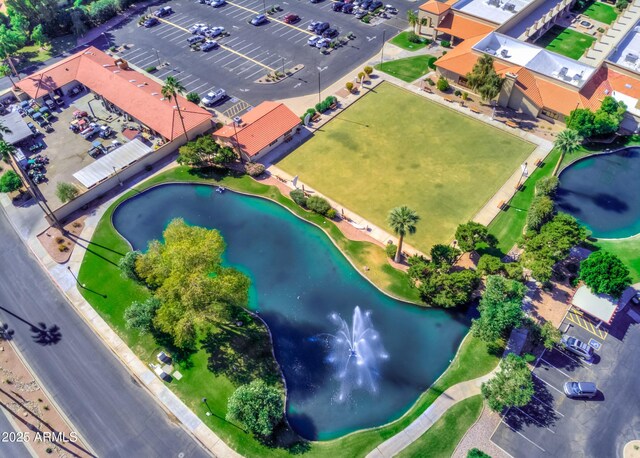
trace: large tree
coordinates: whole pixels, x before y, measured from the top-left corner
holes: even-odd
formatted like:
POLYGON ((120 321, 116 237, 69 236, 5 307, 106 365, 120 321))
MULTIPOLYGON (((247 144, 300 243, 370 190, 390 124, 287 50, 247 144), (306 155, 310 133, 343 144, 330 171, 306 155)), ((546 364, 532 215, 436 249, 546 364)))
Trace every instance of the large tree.
POLYGON ((460 224, 456 230, 455 237, 459 247, 464 252, 470 252, 478 249, 479 245, 485 244, 489 246, 494 246, 497 241, 488 231, 487 227, 477 222, 469 221, 468 223, 460 224))
POLYGON ((225 243, 218 231, 187 225, 182 219, 174 219, 163 232, 164 243, 157 240, 150 242, 147 252, 137 257, 135 261, 136 275, 153 290, 155 295, 161 302, 154 319, 154 327, 170 335, 178 348, 194 348, 198 336, 209 330, 213 323, 229 319, 236 307, 247 306, 249 281, 246 276, 235 269, 221 266, 225 243))
POLYGON ((612 296, 616 299, 620 297, 626 288, 630 286, 631 282, 629 274, 629 270, 618 257, 614 254, 604 250, 600 250, 593 253, 586 259, 581 262, 580 267, 580 278, 595 294, 607 294, 612 296))
POLYGON ((9 170, 0 177, 0 192, 5 193, 12 192, 18 190, 22 186, 22 182, 19 176, 13 170, 9 170))
POLYGON ((226 418, 230 421, 236 421, 240 423, 252 433, 262 438, 270 437, 276 425, 282 421, 284 410, 284 405, 280 391, 275 387, 267 385, 263 380, 254 380, 250 384, 240 386, 231 396, 228 401, 226 418))
POLYGON ((594 112, 586 108, 577 108, 571 112, 566 121, 567 128, 575 130, 584 138, 596 135, 607 135, 617 131, 622 121, 627 108, 624 102, 618 101, 611 96, 605 96, 599 109, 594 112))
POLYGON ((173 100, 175 101, 176 109, 178 113, 186 140, 189 141, 183 117, 183 115, 179 106, 178 97, 179 94, 183 94, 185 92, 185 88, 183 84, 173 76, 166 77, 165 84, 161 87, 161 92, 164 98, 168 99, 169 101, 173 100))
POLYGON ((565 155, 574 153, 582 146, 583 138, 577 130, 569 128, 562 131, 558 134, 554 143, 554 148, 560 151, 560 156, 552 174, 554 176, 556 175, 565 155))
POLYGON ((426 276, 419 287, 421 298, 424 302, 430 305, 446 308, 451 308, 461 306, 470 302, 473 293, 479 285, 480 281, 478 275, 474 270, 463 270, 451 272, 435 271, 432 275, 426 276))
POLYGON ((467 82, 470 87, 481 96, 483 101, 491 100, 498 96, 503 85, 504 79, 497 74, 494 67, 494 61, 492 57, 485 54, 477 60, 471 72, 466 75, 467 82))
POLYGON ((538 231, 541 227, 552 219, 554 214, 554 202, 549 196, 536 196, 532 202, 527 213, 526 225, 528 230, 538 231))
POLYGON ((519 282, 499 276, 487 276, 486 287, 478 308, 481 317, 472 321, 472 329, 474 335, 488 342, 494 342, 498 339, 506 337, 511 330, 521 324, 524 317, 522 309, 522 302, 526 289, 524 285, 519 282))
POLYGON ((524 358, 511 353, 500 362, 500 369, 493 378, 481 385, 481 393, 486 400, 490 408, 496 412, 500 412, 507 407, 522 407, 528 404, 531 400, 534 394, 534 386, 531 372, 524 358))
POLYGON ((416 231, 416 225, 420 219, 419 215, 408 207, 406 206, 402 206, 392 209, 388 216, 388 223, 393 231, 399 238, 396 254, 394 258, 395 262, 400 262, 404 237, 408 234, 414 234, 416 231))

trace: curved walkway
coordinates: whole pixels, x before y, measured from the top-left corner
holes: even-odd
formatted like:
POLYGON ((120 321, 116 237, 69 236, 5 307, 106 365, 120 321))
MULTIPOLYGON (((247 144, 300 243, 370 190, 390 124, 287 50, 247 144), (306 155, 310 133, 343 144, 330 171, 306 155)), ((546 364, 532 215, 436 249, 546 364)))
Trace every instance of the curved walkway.
POLYGON ((379 445, 366 456, 366 458, 390 458, 396 455, 419 438, 450 408, 456 403, 472 396, 480 394, 480 389, 481 385, 492 377, 497 368, 489 373, 475 379, 459 383, 447 389, 415 420, 406 428, 394 436, 379 445))

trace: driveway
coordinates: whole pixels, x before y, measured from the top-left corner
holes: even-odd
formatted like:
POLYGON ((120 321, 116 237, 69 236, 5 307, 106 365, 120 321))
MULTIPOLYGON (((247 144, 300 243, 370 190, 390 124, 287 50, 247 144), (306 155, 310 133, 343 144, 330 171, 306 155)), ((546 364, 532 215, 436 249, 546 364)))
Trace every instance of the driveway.
POLYGON ((525 408, 512 408, 505 415, 492 437, 493 442, 514 457, 609 457, 622 456, 622 449, 625 443, 640 436, 640 391, 638 387, 638 374, 640 370, 640 310, 627 307, 617 314, 610 328, 598 328, 585 321, 566 319, 560 328, 584 342, 600 347, 592 363, 586 363, 560 349, 545 352, 538 360, 533 372, 536 391, 533 401, 525 408), (566 397, 563 391, 564 383, 571 380, 596 382, 599 392, 595 398, 590 400, 574 400, 566 397))

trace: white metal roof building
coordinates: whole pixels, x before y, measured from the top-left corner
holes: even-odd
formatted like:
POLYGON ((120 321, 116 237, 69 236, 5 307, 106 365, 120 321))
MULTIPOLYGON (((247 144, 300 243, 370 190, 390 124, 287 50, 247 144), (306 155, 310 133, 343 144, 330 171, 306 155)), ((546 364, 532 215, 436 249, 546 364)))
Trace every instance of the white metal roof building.
POLYGON ((11 132, 2 134, 3 140, 10 144, 15 144, 31 136, 33 133, 17 110, 13 111, 1 117, 1 121, 4 126, 8 128, 11 132))
POLYGON ((594 294, 588 287, 583 285, 577 289, 572 300, 572 305, 578 308, 589 315, 607 324, 609 324, 613 318, 617 309, 618 303, 613 297, 605 294, 594 294))

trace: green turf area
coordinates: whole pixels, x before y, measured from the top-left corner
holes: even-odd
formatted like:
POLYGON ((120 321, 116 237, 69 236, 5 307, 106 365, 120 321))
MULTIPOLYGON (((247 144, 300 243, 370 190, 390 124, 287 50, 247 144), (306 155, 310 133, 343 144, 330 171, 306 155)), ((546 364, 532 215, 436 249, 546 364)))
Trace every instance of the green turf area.
MULTIPOLYGON (((129 279, 122 278, 116 265, 121 256, 129 250, 127 243, 118 235, 110 222, 116 204, 155 184, 166 182, 200 182, 220 184, 231 189, 272 199, 307 220, 323 228, 338 246, 357 264, 370 265, 375 283, 403 298, 416 300, 415 290, 408 288, 405 274, 390 267, 381 248, 369 243, 348 241, 337 227, 318 215, 306 212, 280 194, 277 188, 259 183, 247 177, 223 176, 212 174, 205 176, 193 174, 187 167, 176 167, 141 184, 125 194, 105 212, 97 227, 82 263, 78 281, 86 286, 81 292, 85 298, 140 358, 145 362, 154 361, 154 356, 162 347, 148 335, 141 335, 124 327, 123 311, 132 301, 145 299, 147 291, 129 279)), ((352 434, 340 439, 327 442, 313 442, 304 457, 334 457, 339 456, 362 457, 377 445, 405 428, 423 412, 441 393, 454 384, 486 374, 498 364, 498 358, 489 354, 485 345, 470 335, 466 337, 450 367, 401 419, 386 426, 352 434)), ((179 381, 170 383, 169 387, 208 425, 226 442, 243 455, 249 457, 273 456, 278 457, 292 456, 283 448, 268 448, 226 421, 219 419, 225 416, 227 399, 236 387, 226 376, 215 376, 207 370, 207 354, 201 349, 178 367, 184 377, 179 381), (207 417, 205 408, 199 400, 207 396, 209 406, 216 416, 207 417)))
POLYGON ((416 34, 413 32, 406 31, 400 33, 393 38, 390 43, 408 51, 416 51, 423 48, 427 45, 426 41, 421 43, 414 43, 409 41, 409 37, 416 34))
POLYGON ((553 26, 550 30, 537 41, 536 45, 574 59, 578 60, 591 45, 596 40, 595 37, 584 34, 571 29, 566 29, 559 26, 553 26))
POLYGON ((618 16, 617 12, 613 6, 600 2, 594 2, 585 10, 581 12, 583 14, 595 20, 609 25, 613 23, 618 16))
POLYGON ((636 236, 629 238, 614 240, 598 240, 595 244, 601 248, 617 255, 629 269, 633 283, 640 282, 640 235, 636 235, 636 236))
POLYGON ((482 411, 483 401, 481 395, 476 395, 457 403, 444 413, 440 419, 420 437, 408 447, 396 456, 399 458, 419 458, 427 456, 431 458, 448 458, 452 456, 456 447, 466 432, 479 417, 482 411))
POLYGON ((433 70, 432 66, 436 59, 436 56, 426 55, 421 55, 419 56, 411 57, 385 62, 375 66, 376 69, 398 78, 406 82, 412 82, 433 70))
POLYGON ((418 212, 422 219, 418 224, 416 235, 408 238, 409 243, 427 253, 434 243, 446 243, 452 239, 457 225, 471 219, 494 194, 533 150, 534 146, 512 135, 388 83, 383 83, 320 129, 315 136, 277 164, 293 176, 298 174, 303 182, 375 224, 389 230, 385 219, 393 207, 407 205, 418 212))
POLYGON ((47 44, 42 48, 36 45, 26 46, 17 51, 15 57, 18 61, 16 65, 17 70, 28 69, 33 66, 41 64, 50 58, 68 50, 73 49, 76 45, 76 38, 71 35, 66 35, 68 36, 59 37, 52 40, 51 43, 47 44))

